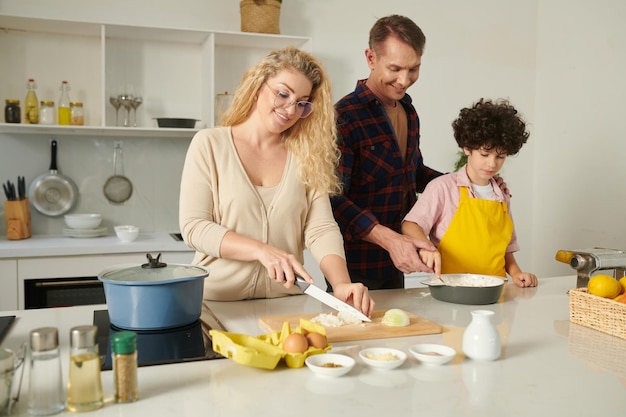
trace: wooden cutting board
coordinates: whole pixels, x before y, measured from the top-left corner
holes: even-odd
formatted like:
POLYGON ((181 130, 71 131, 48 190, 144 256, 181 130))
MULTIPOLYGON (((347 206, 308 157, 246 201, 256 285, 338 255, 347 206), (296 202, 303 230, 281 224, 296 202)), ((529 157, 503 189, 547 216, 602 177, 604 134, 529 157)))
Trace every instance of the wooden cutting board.
MULTIPOLYGON (((372 323, 353 324, 337 327, 326 327, 327 338, 329 342, 337 342, 358 340, 392 338, 399 337, 441 333, 444 329, 438 324, 407 312, 410 319, 410 325, 399 327, 392 327, 381 324, 382 318, 386 310, 375 310, 372 315, 372 323)), ((300 318, 309 320, 320 313, 315 314, 304 314, 288 315, 266 316, 259 318, 261 325, 270 332, 282 331, 283 322, 288 321, 292 330, 299 326, 300 318)))

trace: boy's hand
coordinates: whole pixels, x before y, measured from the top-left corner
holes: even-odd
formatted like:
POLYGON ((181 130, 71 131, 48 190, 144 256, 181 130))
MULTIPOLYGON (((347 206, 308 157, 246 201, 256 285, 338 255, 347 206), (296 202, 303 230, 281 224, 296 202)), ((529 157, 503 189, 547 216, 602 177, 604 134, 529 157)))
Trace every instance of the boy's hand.
POLYGON ((538 283, 537 278, 535 274, 524 272, 522 272, 512 277, 514 283, 519 287, 536 287, 538 283))
POLYGON ((439 278, 441 274, 441 256, 439 251, 435 249, 433 250, 424 249, 420 249, 418 252, 420 258, 425 265, 434 272, 435 276, 439 278))

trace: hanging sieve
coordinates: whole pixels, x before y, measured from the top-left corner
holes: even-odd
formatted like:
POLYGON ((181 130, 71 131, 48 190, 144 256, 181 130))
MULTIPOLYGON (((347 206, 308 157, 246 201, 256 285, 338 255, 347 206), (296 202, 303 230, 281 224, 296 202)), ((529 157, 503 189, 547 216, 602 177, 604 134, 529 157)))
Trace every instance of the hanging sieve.
POLYGON ((132 182, 124 175, 122 143, 116 143, 114 147, 113 165, 114 171, 112 176, 108 178, 103 187, 104 194, 108 201, 113 204, 121 204, 127 201, 131 197, 133 190, 132 182), (119 162, 120 169, 118 174, 118 161, 119 162))

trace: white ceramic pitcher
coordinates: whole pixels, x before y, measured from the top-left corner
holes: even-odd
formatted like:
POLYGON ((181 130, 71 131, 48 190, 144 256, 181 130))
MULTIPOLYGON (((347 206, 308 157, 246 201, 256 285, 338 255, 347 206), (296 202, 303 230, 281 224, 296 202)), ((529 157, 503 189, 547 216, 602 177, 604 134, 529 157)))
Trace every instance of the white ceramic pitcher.
POLYGON ((487 361, 492 361, 500 358, 501 348, 500 336, 492 320, 495 312, 487 310, 474 310, 471 312, 472 320, 466 329, 463 336, 463 353, 471 359, 487 361))

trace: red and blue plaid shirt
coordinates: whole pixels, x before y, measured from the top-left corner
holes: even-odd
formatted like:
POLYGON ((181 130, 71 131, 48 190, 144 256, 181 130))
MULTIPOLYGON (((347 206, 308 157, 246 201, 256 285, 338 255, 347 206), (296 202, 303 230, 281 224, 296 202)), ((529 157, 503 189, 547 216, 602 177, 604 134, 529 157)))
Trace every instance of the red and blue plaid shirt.
POLYGON ((403 202, 406 185, 408 189, 406 208, 410 209, 417 199, 416 194, 423 191, 427 183, 442 174, 424 165, 419 146, 419 118, 409 95, 405 95, 400 101, 408 117, 406 158, 403 160, 394 131, 382 104, 365 84, 365 80, 359 80, 355 91, 342 98, 335 106, 337 113, 337 126, 340 137, 339 148, 342 154, 338 170, 344 185, 343 194, 333 197, 331 201, 335 217, 344 237, 344 243, 349 270, 370 279, 383 280, 402 274, 393 264, 388 252, 379 246, 362 240, 378 223, 399 232, 403 215, 403 202))

